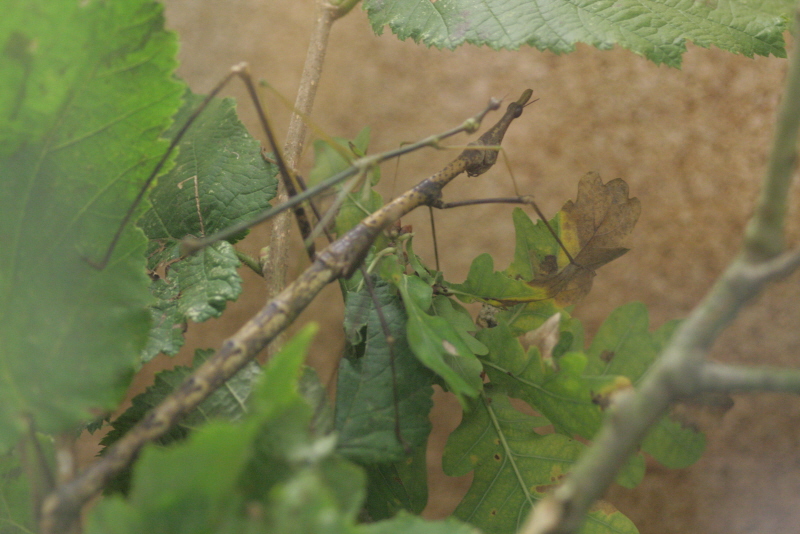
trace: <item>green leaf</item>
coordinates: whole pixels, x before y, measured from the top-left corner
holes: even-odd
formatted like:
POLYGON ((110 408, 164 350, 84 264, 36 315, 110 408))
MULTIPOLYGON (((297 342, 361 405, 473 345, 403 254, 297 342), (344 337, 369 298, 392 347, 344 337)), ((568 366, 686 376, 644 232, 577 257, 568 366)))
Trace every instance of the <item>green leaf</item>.
POLYGON ((427 448, 424 443, 414 449, 411 456, 397 462, 369 465, 365 466, 368 479, 368 488, 366 501, 364 507, 371 521, 375 521, 390 518, 402 510, 417 514, 421 513, 427 504, 428 498, 426 456, 427 448))
MULTIPOLYGON (((543 221, 539 220, 535 223, 519 208, 515 208, 512 213, 512 219, 514 223, 516 241, 514 259, 511 265, 504 272, 510 277, 527 281, 531 280, 543 271, 543 267, 548 261, 549 257, 556 257, 563 253, 557 242, 547 228, 543 221)), ((556 234, 561 235, 561 219, 558 215, 548 222, 556 234)))
MULTIPOLYGON (((201 322, 211 318, 219 317, 225 309, 227 301, 235 300, 241 293, 242 281, 237 272, 240 263, 232 246, 227 242, 219 242, 205 248, 175 264, 168 272, 168 278, 156 278, 151 285, 151 291, 158 301, 150 307, 152 322, 147 345, 141 354, 141 362, 147 362, 162 352, 169 355, 175 355, 184 344, 184 333, 187 328, 187 320, 201 322)), ((169 249, 176 259, 179 252, 179 245, 175 244, 169 249)))
MULTIPOLYGON (((339 137, 334 137, 328 140, 318 139, 313 144, 315 159, 314 167, 309 174, 309 185, 313 186, 338 173, 350 167, 353 160, 363 156, 367 153, 370 137, 370 127, 364 127, 353 140, 339 137)), ((380 177, 379 170, 376 166, 371 179, 371 184, 375 185, 380 177)))
POLYGON ((144 237, 132 224, 124 229, 109 264, 102 270, 94 269, 86 259, 101 260, 127 210, 168 144, 159 138, 179 105, 183 86, 174 79, 176 44, 174 34, 164 31, 161 5, 143 0, 110 3, 13 0, 4 4, 0 25, 0 163, 0 300, 4 303, 0 315, 0 361, 4 371, 0 380, 0 451, 16 441, 20 431, 20 413, 31 414, 42 432, 62 432, 91 417, 90 411, 111 409, 120 401, 145 342, 149 325, 147 279, 143 267, 144 237))
MULTIPOLYGON (((587 356, 580 352, 567 352, 557 360, 558 369, 554 369, 543 361, 537 347, 532 347, 526 352, 513 334, 505 324, 480 331, 477 337, 489 347, 489 354, 481 360, 492 383, 502 388, 514 397, 524 400, 551 422, 557 432, 569 437, 578 436, 591 440, 603 421, 603 412, 595 400, 596 395, 617 386, 617 375, 595 374, 587 372, 587 356)), ((644 474, 644 464, 641 456, 637 456, 618 477, 617 482, 627 487, 632 487, 638 484, 644 474)))
POLYGON ((433 297, 432 302, 432 310, 434 315, 441 317, 451 325, 458 333, 464 343, 469 347, 470 351, 476 355, 486 355, 488 352, 488 348, 477 340, 471 333, 476 331, 477 327, 468 311, 462 306, 448 297, 438 295, 433 297))
MULTIPOLYGON (((231 421, 239 420, 247 411, 247 404, 254 383, 261 374, 261 367, 255 362, 250 362, 246 366, 203 401, 198 407, 183 418, 156 442, 163 445, 184 439, 194 430, 214 419, 220 418, 231 421)), ((131 407, 112 422, 112 428, 101 441, 102 445, 108 446, 114 443, 136 424, 153 408, 158 405, 181 385, 185 379, 215 353, 214 349, 198 349, 191 367, 180 366, 157 373, 153 384, 143 393, 134 397, 131 407)))
POLYGON ((475 397, 482 388, 481 372, 482 366, 456 329, 442 317, 430 316, 427 312, 432 306, 432 288, 417 277, 404 275, 399 287, 408 316, 408 342, 419 361, 438 375, 444 380, 449 390, 463 401, 463 397, 475 397))
MULTIPOLYGON (((211 100, 183 136, 179 144, 179 154, 171 171, 161 178, 150 194, 152 208, 140 219, 139 224, 150 239, 157 242, 151 248, 156 249, 158 244, 165 245, 189 236, 201 237, 252 218, 270 207, 269 201, 274 198, 277 187, 277 167, 266 162, 262 156, 260 142, 249 134, 236 115, 236 103, 232 98, 216 99, 211 100)), ((174 124, 166 135, 172 139, 199 107, 205 97, 187 91, 185 104, 176 115, 174 124)))
POLYGON ((526 352, 505 324, 501 324, 494 328, 481 330, 477 338, 489 347, 489 353, 483 360, 486 371, 492 382, 506 388, 510 394, 527 402, 551 421, 558 432, 568 436, 578 435, 590 439, 602 421, 602 411, 592 400, 592 390, 597 391, 613 381, 613 377, 603 377, 585 378, 586 356, 578 352, 568 352, 557 361, 559 369, 552 369, 543 362, 538 350, 534 346, 526 352))
POLYGON ((55 452, 51 437, 37 436, 38 442, 34 446, 27 437, 17 446, 0 455, 0 531, 4 534, 30 534, 38 531, 33 506, 33 495, 41 495, 46 489, 55 468, 55 452), (38 464, 37 456, 40 451, 45 458, 50 473, 45 473, 38 464), (23 459, 27 457, 28 470, 24 468, 23 459))
MULTIPOLYGON (((345 234, 361 222, 366 217, 379 209, 383 206, 383 200, 380 194, 367 186, 360 191, 348 194, 341 206, 339 212, 336 216, 335 225, 335 232, 337 236, 341 236, 345 234)), ((380 235, 373 246, 377 249, 383 246, 385 239, 380 235)))
MULTIPOLYGON (((443 469, 447 475, 459 476, 474 470, 474 477, 469 491, 453 514, 457 518, 475 525, 485 532, 500 534, 518 532, 531 507, 558 483, 585 448, 580 442, 558 434, 541 435, 533 429, 546 424, 546 420, 519 412, 511 404, 508 397, 502 390, 487 386, 485 394, 473 403, 459 426, 448 439, 443 460, 443 469)), ((636 533, 636 528, 628 519, 609 504, 604 502, 603 510, 593 510, 587 517, 587 523, 581 533, 636 533)))
MULTIPOLYGON (((217 418, 233 421, 240 419, 247 411, 246 404, 255 381, 261 375, 261 368, 256 362, 250 362, 247 366, 216 390, 197 407, 155 442, 161 445, 165 445, 185 439, 192 431, 217 418)), ((107 449, 144 418, 149 411, 158 405, 179 386, 193 372, 215 352, 207 349, 196 351, 192 367, 180 366, 159 373, 155 376, 154 383, 143 393, 133 398, 131 407, 111 423, 112 428, 103 438, 100 443, 107 449)), ((106 491, 127 493, 130 482, 130 470, 126 470, 106 487, 106 491)))
POLYGON ((339 437, 338 451, 349 459, 362 463, 378 463, 401 460, 405 455, 404 444, 398 441, 395 430, 398 423, 401 435, 408 445, 415 447, 425 442, 430 431, 429 412, 432 406, 433 375, 422 366, 412 352, 406 339, 406 315, 393 287, 381 281, 375 284, 376 295, 391 335, 395 341, 390 349, 372 300, 363 289, 362 295, 348 296, 348 313, 355 308, 349 304, 358 300, 362 304, 357 313, 367 310, 366 317, 357 322, 366 326, 363 336, 364 344, 349 347, 348 354, 340 362, 335 424, 339 437))
MULTIPOLYGON (((648 332, 649 322, 647 310, 643 303, 633 302, 616 309, 600 327, 587 354, 592 362, 586 371, 595 374, 614 374, 627 377, 633 384, 637 383, 651 365, 677 325, 675 321, 667 323, 654 333, 648 332)), ((682 468, 691 465, 700 458, 705 448, 705 438, 703 434, 691 428, 684 427, 666 416, 650 432, 642 444, 642 450, 650 454, 663 465, 672 468, 682 468)))
POLYGON ((523 281, 509 276, 504 272, 494 272, 494 259, 488 254, 484 253, 475 258, 472 263, 466 281, 461 284, 448 284, 448 289, 464 302, 481 301, 497 306, 509 306, 524 302, 549 300, 550 296, 547 291, 529 286, 523 281))
POLYGON ((89 518, 87 532, 91 534, 137 534, 143 532, 154 534, 202 534, 240 532, 300 533, 313 532, 351 532, 363 498, 364 475, 359 468, 333 455, 335 437, 314 438, 309 432, 312 410, 301 397, 298 389, 305 352, 315 329, 307 328, 292 340, 269 362, 253 395, 250 410, 239 423, 213 422, 195 432, 186 440, 167 448, 146 447, 136 465, 131 492, 126 500, 118 497, 106 498, 94 508, 89 518))
POLYGON ((781 0, 751 2, 739 0, 722 0, 713 3, 691 2, 676 0, 610 2, 605 0, 589 0, 578 3, 558 2, 545 4, 537 0, 494 1, 479 3, 462 0, 435 2, 427 0, 366 0, 364 6, 375 32, 381 34, 385 24, 401 39, 411 38, 428 46, 452 49, 465 43, 497 49, 516 49, 525 44, 560 54, 573 51, 577 42, 589 44, 603 50, 619 45, 658 63, 679 67, 688 40, 702 47, 713 46, 750 57, 756 55, 786 57, 783 35, 792 3, 781 0))
POLYGON ((446 519, 442 521, 429 521, 417 516, 402 512, 392 519, 359 526, 358 534, 407 534, 411 533, 418 534, 480 534, 480 531, 468 525, 451 518, 446 519))
MULTIPOLYGON (((236 300, 241 292, 241 279, 237 271, 240 264, 230 243, 218 243, 182 260, 179 241, 187 236, 204 236, 254 217, 269 207, 277 187, 277 168, 263 160, 259 141, 253 138, 237 118, 234 99, 212 99, 185 134, 178 145, 180 150, 174 168, 161 178, 150 194, 152 208, 140 219, 139 224, 151 241, 149 251, 149 268, 154 271, 162 264, 166 264, 165 279, 155 281, 151 289, 158 302, 151 308, 154 324, 146 350, 142 354, 142 361, 146 362, 160 352, 174 355, 183 343, 182 335, 187 319, 198 323, 221 315, 228 301, 236 300)), ((205 97, 187 92, 185 104, 176 116, 174 125, 166 135, 173 137, 199 107, 205 97)))

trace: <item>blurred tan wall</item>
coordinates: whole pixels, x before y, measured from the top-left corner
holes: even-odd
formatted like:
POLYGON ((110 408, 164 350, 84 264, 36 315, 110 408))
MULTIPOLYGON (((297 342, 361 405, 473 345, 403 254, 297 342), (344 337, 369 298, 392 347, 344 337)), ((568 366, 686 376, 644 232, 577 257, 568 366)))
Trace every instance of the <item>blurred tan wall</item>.
MULTIPOLYGON (((454 52, 433 50, 398 40, 388 32, 376 38, 364 13, 359 8, 335 25, 313 118, 330 135, 353 136, 365 125, 372 126, 372 151, 384 150, 454 126, 483 107, 489 96, 516 96, 530 86, 539 99, 511 128, 504 144, 522 193, 534 195, 549 215, 575 194, 577 181, 584 172, 595 169, 607 180, 621 176, 642 203, 643 211, 626 256, 601 270, 592 292, 575 312, 592 334, 612 309, 633 299, 647 303, 653 325, 687 315, 735 253, 765 165, 772 125, 787 61, 774 58, 751 59, 690 46, 682 70, 659 67, 625 50, 603 52, 581 45, 574 54, 559 56, 527 48, 511 53, 464 47, 454 52)), ((800 520, 800 401, 788 395, 737 396, 735 407, 723 416, 710 411, 689 410, 688 417, 708 434, 708 452, 696 466, 671 472, 652 463, 646 480, 637 490, 613 489, 609 498, 646 533, 786 533, 800 520)), ((197 92, 207 91, 235 63, 247 60, 256 76, 267 80, 293 101, 314 17, 313 1, 167 0, 167 25, 179 32, 182 42, 180 73, 197 92)), ((798 275, 773 287, 743 314, 715 347, 713 356, 721 361, 798 366, 800 354, 798 275)), ((510 207, 486 206, 437 214, 439 242, 449 280, 463 280, 473 256, 488 250, 502 269, 514 254, 510 207)), ((304 317, 322 321, 325 328, 311 358, 327 377, 340 347, 338 290, 332 286, 304 317)), ((263 304, 264 293, 258 278, 247 278, 247 295, 210 329, 190 328, 191 346, 215 347, 263 304)), ((393 166, 384 167, 384 193, 400 192, 438 169, 457 153, 429 151, 402 159, 396 184, 392 187, 393 166)), ((481 178, 460 178, 444 192, 448 200, 512 195, 514 187, 500 164, 481 178)), ((446 479, 433 474, 436 489, 428 515, 443 515, 457 502, 465 481, 448 488, 446 479)), ((427 217, 419 213, 403 221, 415 225, 417 251, 431 257, 427 217)), ((227 92, 239 98, 241 112, 252 132, 258 132, 251 108, 239 86, 227 92)), ((280 132, 285 132, 289 114, 275 99, 268 99, 280 132)), ((442 426, 456 426, 446 400, 435 413, 442 426)), ((258 231, 244 245, 256 253, 265 234, 258 231)), ((299 246, 294 255, 295 271, 306 264, 299 246)), ((792 234, 797 242, 796 212, 792 212, 792 234)), ((308 150, 301 171, 307 172, 311 158, 308 150)), ((175 361, 186 361, 187 350, 175 361)))

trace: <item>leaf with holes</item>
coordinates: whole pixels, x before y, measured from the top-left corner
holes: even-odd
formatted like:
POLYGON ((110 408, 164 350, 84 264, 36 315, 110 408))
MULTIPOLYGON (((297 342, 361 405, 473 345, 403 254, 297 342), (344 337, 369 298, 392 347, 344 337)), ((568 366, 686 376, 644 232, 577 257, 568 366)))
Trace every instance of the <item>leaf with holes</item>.
MULTIPOLYGON (((229 243, 219 243, 187 258, 180 259, 180 240, 187 236, 203 236, 252 218, 269 207, 277 186, 277 168, 263 160, 259 141, 252 138, 236 116, 234 100, 230 99, 212 99, 178 144, 180 151, 173 169, 161 178, 150 194, 152 207, 138 222, 151 241, 149 251, 149 268, 154 271, 161 265, 166 265, 164 281, 171 289, 166 291, 155 283, 152 291, 159 301, 154 307, 158 310, 169 310, 173 313, 153 313, 159 333, 151 333, 151 337, 168 338, 169 343, 150 344, 141 357, 144 362, 156 355, 157 348, 172 356, 181 345, 174 339, 181 335, 186 321, 200 322, 217 317, 224 311, 227 302, 235 300, 241 294, 241 279, 237 272, 240 263, 229 243)), ((205 97, 187 92, 185 105, 176 116, 174 125, 167 135, 174 136, 205 97)))

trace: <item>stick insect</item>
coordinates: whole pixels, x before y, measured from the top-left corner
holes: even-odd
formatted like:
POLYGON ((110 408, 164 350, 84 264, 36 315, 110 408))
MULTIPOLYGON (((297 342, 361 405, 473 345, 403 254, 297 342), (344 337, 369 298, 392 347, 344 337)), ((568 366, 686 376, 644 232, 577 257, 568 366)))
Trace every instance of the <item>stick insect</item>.
MULTIPOLYGON (((525 91, 517 101, 511 103, 500 121, 444 168, 366 218, 353 229, 316 254, 310 267, 271 301, 234 335, 181 386, 163 403, 109 449, 104 457, 68 484, 63 485, 48 500, 47 507, 53 518, 78 508, 74 504, 84 502, 107 483, 116 473, 130 463, 144 444, 163 434, 178 418, 192 410, 212 392, 250 361, 305 308, 321 289, 331 281, 354 274, 362 264, 374 239, 400 217, 421 205, 448 207, 441 200, 441 189, 462 172, 474 175, 482 174, 494 163, 498 146, 510 123, 520 116, 531 95, 531 91, 525 91)), ((442 140, 460 132, 474 132, 487 113, 500 107, 500 101, 492 100, 483 110, 457 127, 408 146, 359 160, 353 167, 330 178, 320 185, 296 194, 290 201, 269 211, 247 223, 207 237, 186 240, 183 253, 188 254, 218 240, 240 233, 243 229, 286 209, 292 209, 322 190, 382 161, 427 146, 435 146, 442 140)), ((259 114, 268 137, 271 141, 282 176, 290 182, 295 175, 283 162, 263 108, 259 114)), ((242 77, 260 109, 254 86, 244 66, 238 66, 209 95, 208 101, 234 76, 242 77)), ((92 264, 100 268, 108 263, 120 234, 118 230, 104 255, 92 264)), ((178 137, 185 133, 202 110, 197 110, 178 132, 178 137)), ((169 157, 165 154, 146 184, 151 183, 169 157)), ((122 225, 128 224, 135 209, 131 209, 123 218, 122 225)), ((146 193, 143 189, 137 197, 136 203, 140 202, 146 193)), ((171 150, 177 145, 177 139, 171 143, 171 150)))

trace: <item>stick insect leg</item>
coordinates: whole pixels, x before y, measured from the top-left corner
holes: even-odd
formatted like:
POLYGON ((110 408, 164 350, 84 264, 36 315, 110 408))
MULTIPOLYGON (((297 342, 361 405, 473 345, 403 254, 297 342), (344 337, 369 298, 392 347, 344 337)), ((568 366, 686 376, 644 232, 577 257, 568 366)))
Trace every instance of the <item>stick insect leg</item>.
MULTIPOLYGON (((428 207, 440 209, 447 209, 473 205, 498 203, 509 204, 522 204, 531 206, 544 224, 559 246, 565 254, 571 264, 577 265, 574 259, 558 235, 552 227, 548 220, 531 196, 519 196, 513 197, 482 199, 452 202, 447 202, 437 201, 430 204, 428 207)), ((436 242, 434 237, 434 246, 436 242)))
POLYGON ((389 356, 392 384, 394 415, 394 430, 395 436, 398 442, 403 448, 406 454, 411 454, 411 447, 402 435, 400 425, 399 397, 394 348, 395 339, 392 335, 388 322, 382 310, 382 306, 379 301, 371 276, 367 271, 366 267, 362 263, 360 270, 367 289, 373 302, 387 345, 389 356))
MULTIPOLYGON (((398 442, 403 448, 406 454, 410 454, 411 448, 407 441, 402 436, 400 425, 399 398, 394 347, 395 340, 379 300, 371 277, 363 263, 362 263, 359 268, 367 290, 375 308, 388 349, 392 383, 393 401, 395 419, 394 422, 394 430, 395 436, 398 442)), ((312 199, 308 199, 308 203, 315 216, 322 226, 322 230, 329 242, 333 242, 333 238, 329 231, 325 222, 325 217, 321 216, 320 212, 312 199)), ((301 178, 297 175, 299 185, 301 190, 305 190, 305 184, 301 178)), ((307 235, 303 237, 307 240, 307 235)))
POLYGON ((131 220, 149 189, 190 127, 218 93, 224 88, 237 73, 232 69, 211 91, 191 115, 173 138, 164 154, 155 166, 141 187, 133 202, 126 212, 108 246, 102 258, 98 261, 87 259, 88 264, 98 270, 103 270, 108 263, 125 228, 131 220))

